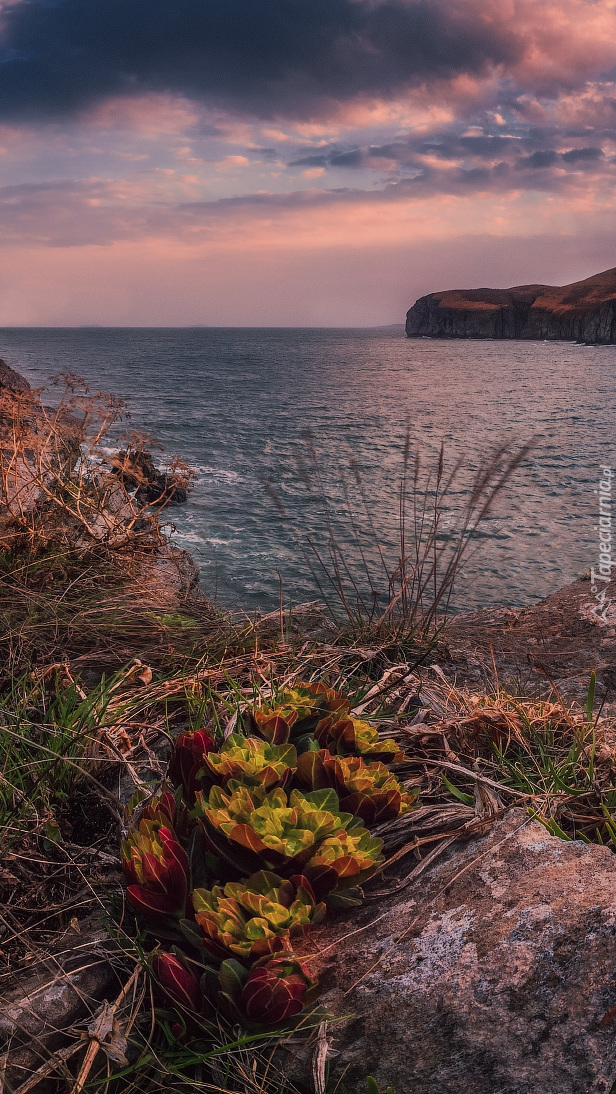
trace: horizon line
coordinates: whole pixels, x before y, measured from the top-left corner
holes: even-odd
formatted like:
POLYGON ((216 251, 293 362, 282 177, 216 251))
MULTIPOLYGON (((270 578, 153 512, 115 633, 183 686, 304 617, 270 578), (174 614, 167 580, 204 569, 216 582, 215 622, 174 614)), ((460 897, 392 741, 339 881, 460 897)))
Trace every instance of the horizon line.
POLYGON ((177 325, 145 324, 72 324, 8 324, 0 325, 0 331, 5 330, 363 330, 386 329, 405 329, 405 322, 398 322, 387 324, 351 325, 329 325, 303 324, 265 325, 243 324, 239 325, 211 324, 185 324, 177 325))

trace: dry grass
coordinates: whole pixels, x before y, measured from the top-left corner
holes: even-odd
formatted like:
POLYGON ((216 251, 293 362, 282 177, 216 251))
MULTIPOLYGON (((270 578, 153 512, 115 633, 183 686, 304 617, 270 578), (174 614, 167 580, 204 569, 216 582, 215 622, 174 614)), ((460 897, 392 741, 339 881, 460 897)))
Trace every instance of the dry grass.
POLYGON ((440 709, 432 704, 430 716, 400 731, 406 739, 410 778, 422 781, 422 803, 456 802, 479 815, 499 816, 509 805, 523 806, 555 836, 610 845, 616 851, 616 789, 616 720, 593 710, 594 678, 591 674, 588 700, 585 707, 565 704, 557 694, 545 700, 510 693, 497 686, 490 694, 472 695, 441 684, 440 709))
POLYGON ((43 667, 56 663, 70 662, 76 671, 100 673, 114 671, 137 655, 157 664, 167 664, 174 658, 192 657, 198 661, 206 644, 225 631, 224 620, 212 607, 198 600, 174 598, 155 573, 155 560, 127 549, 112 552, 99 544, 86 549, 56 549, 17 551, 0 554, 0 646, 2 667, 0 677, 7 683, 34 665, 43 667))
POLYGON ((265 484, 268 494, 287 523, 331 617, 341 631, 371 640, 387 641, 392 651, 414 643, 423 646, 435 636, 447 615, 453 591, 466 562, 478 547, 478 532, 532 446, 500 445, 473 470, 460 458, 448 463, 443 445, 433 466, 423 464, 419 448, 413 448, 409 427, 401 447, 401 463, 395 513, 383 516, 382 507, 371 506, 360 467, 351 454, 346 465, 339 465, 335 493, 343 502, 342 510, 332 502, 314 439, 308 431, 305 436, 307 459, 299 464, 302 481, 321 513, 325 543, 304 532, 300 515, 290 513, 272 483, 265 484), (382 529, 396 527, 397 543, 387 544, 382 529))
MULTIPOLYGON (((0 546, 7 550, 26 545, 40 551, 46 546, 106 544, 110 549, 161 543, 159 513, 172 500, 175 489, 188 487, 192 473, 187 464, 173 456, 164 488, 153 512, 138 491, 126 488, 122 459, 110 455, 110 447, 125 446, 134 456, 135 465, 153 441, 139 433, 120 431, 119 424, 125 415, 124 403, 107 394, 92 392, 82 380, 71 374, 56 378, 61 390, 52 410, 43 404, 40 391, 16 391, 4 388, 0 394, 0 511, 2 515, 0 546)), ((135 466, 133 476, 137 486, 142 484, 135 466)))
POLYGON ((45 406, 38 391, 0 391, 0 650, 5 683, 33 666, 68 662, 81 671, 110 672, 139 655, 159 665, 174 657, 199 659, 203 647, 220 627, 220 617, 211 606, 179 592, 183 579, 176 556, 165 541, 159 515, 172 500, 176 489, 186 489, 192 472, 179 458, 172 459, 154 509, 144 501, 138 463, 147 452, 147 437, 119 432, 125 407, 110 396, 91 392, 75 376, 64 376, 54 410, 45 406), (122 460, 111 454, 122 442, 132 455, 131 475, 127 478, 122 460))

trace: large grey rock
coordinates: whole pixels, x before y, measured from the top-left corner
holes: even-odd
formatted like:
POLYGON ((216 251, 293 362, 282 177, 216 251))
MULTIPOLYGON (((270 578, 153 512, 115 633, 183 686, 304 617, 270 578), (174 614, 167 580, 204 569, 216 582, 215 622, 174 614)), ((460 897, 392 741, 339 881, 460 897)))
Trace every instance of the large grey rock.
MULTIPOLYGON (((312 955, 323 982, 322 1002, 340 1020, 330 1024, 332 1077, 343 1079, 348 1094, 362 1094, 369 1073, 399 1094, 608 1094, 616 1077, 616 858, 607 848, 557 840, 517 809, 496 825, 488 836, 455 849, 411 885, 381 902, 369 902, 334 928, 322 928, 302 943, 302 953, 312 955)), ((295 1079, 309 1073, 304 1051, 298 1044, 284 1050, 288 1071, 295 1079)))
POLYGON ((517 609, 493 607, 452 617, 433 656, 449 680, 476 692, 493 691, 496 671, 499 682, 515 693, 553 695, 554 683, 565 702, 586 703, 591 671, 596 673, 596 710, 602 704, 602 715, 616 717, 616 579, 606 585, 607 607, 605 619, 596 614, 597 602, 593 596, 590 580, 579 580, 556 591, 538 603, 517 609))

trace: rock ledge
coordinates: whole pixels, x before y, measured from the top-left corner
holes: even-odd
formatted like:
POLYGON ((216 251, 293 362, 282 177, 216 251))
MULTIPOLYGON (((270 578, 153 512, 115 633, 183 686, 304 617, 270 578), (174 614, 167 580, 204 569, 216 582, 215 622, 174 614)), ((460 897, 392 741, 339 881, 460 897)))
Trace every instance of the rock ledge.
MULTIPOLYGON (((337 927, 338 940, 332 939, 332 926, 305 942, 304 952, 314 954, 324 988, 321 1002, 338 1020, 329 1026, 333 1055, 330 1062, 331 1076, 342 1079, 348 1091, 363 1091, 366 1076, 372 1073, 384 1089, 389 1083, 397 1094, 413 1091, 434 1094, 609 1094, 616 1075, 616 859, 607 848, 557 840, 519 810, 511 810, 484 838, 453 849, 419 881, 386 901, 368 903, 337 927)), ((309 1065, 294 1045, 286 1061, 296 1082, 309 1065)))

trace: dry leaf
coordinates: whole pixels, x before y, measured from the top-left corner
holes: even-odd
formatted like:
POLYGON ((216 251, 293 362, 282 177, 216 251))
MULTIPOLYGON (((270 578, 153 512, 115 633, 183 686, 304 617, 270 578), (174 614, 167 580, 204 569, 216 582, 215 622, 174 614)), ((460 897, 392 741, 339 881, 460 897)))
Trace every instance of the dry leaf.
POLYGON ((97 1042, 110 1060, 122 1066, 126 1066, 129 1062, 126 1056, 127 1040, 115 1015, 113 1006, 106 1001, 99 1012, 81 1035, 83 1039, 97 1042))

